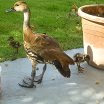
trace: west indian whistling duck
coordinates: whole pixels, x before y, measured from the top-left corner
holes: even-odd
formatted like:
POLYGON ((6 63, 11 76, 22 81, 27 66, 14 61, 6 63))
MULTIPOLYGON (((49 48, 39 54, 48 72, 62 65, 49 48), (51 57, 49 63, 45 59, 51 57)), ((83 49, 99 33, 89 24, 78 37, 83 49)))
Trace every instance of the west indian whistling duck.
POLYGON ((59 45, 53 38, 48 36, 49 35, 44 34, 40 34, 34 33, 33 32, 30 25, 30 10, 27 4, 25 4, 27 3, 23 1, 20 1, 16 2, 12 8, 7 10, 6 12, 14 12, 18 11, 23 12, 24 16, 23 29, 24 47, 25 50, 28 57, 31 61, 32 65, 32 70, 30 83, 28 83, 24 80, 23 79, 23 84, 18 84, 22 87, 32 88, 33 86, 37 87, 34 84, 35 79, 36 75, 36 66, 38 63, 42 63, 45 64, 43 68, 43 71, 40 78, 37 82, 40 83, 42 82, 43 76, 46 70, 46 65, 47 63, 55 65, 55 66, 61 74, 62 75, 65 77, 69 78, 71 73, 69 67, 69 63, 70 65, 74 64, 74 62, 72 58, 71 58, 63 52, 59 45))
POLYGON ((22 45, 11 36, 8 38, 8 42, 11 47, 15 49, 16 49, 16 54, 18 54, 18 50, 21 46, 22 45))
POLYGON ((84 68, 79 65, 82 63, 86 61, 89 65, 90 57, 90 56, 86 54, 78 53, 77 52, 74 56, 74 60, 77 65, 78 68, 78 72, 82 73, 84 70, 84 68))

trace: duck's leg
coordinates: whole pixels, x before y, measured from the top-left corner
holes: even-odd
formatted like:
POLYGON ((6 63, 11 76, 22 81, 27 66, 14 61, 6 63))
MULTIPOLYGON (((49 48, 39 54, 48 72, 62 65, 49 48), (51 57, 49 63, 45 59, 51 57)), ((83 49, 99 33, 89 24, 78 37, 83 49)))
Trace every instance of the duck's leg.
POLYGON ((34 84, 34 80, 36 73, 36 64, 34 64, 36 63, 32 64, 32 69, 31 78, 30 82, 25 82, 27 81, 23 80, 23 84, 19 84, 19 86, 29 88, 33 88, 35 86, 36 87, 34 84))
MULTIPOLYGON (((43 71, 41 75, 40 73, 40 75, 35 77, 34 80, 34 82, 37 82, 39 84, 42 82, 45 71, 46 71, 47 66, 46 63, 43 67, 43 71)), ((31 80, 31 78, 28 79, 31 80)))
POLYGON ((77 62, 78 71, 79 73, 83 73, 84 72, 84 68, 80 66, 80 62, 77 62))
POLYGON ((40 73, 40 75, 35 77, 34 82, 37 82, 39 84, 42 82, 45 71, 46 71, 47 65, 45 64, 43 68, 43 71, 41 75, 40 73))
POLYGON ((16 48, 16 54, 18 54, 18 48, 16 48))

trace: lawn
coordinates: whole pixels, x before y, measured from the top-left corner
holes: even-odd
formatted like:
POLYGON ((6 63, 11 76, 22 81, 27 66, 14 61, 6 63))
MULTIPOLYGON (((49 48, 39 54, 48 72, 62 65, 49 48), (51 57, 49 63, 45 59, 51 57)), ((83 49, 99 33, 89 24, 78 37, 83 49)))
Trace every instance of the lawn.
MULTIPOLYGON (((79 17, 74 13, 72 12, 72 8, 73 4, 77 5, 79 7, 83 5, 88 4, 103 3, 104 1, 104 0, 27 0, 27 2, 31 10, 31 24, 36 32, 42 33, 46 33, 54 38, 59 42, 61 47, 65 50, 76 48, 83 47, 83 43, 81 26, 80 17, 79 17)), ((22 26, 23 18, 23 14, 21 13, 5 13, 5 10, 11 7, 16 0, 0 0, 0 61, 10 60, 14 58, 26 57, 23 47, 23 45, 19 50, 19 52, 16 56, 15 54, 15 50, 11 48, 8 44, 8 37, 12 36, 18 41, 22 44, 23 43, 22 26)))

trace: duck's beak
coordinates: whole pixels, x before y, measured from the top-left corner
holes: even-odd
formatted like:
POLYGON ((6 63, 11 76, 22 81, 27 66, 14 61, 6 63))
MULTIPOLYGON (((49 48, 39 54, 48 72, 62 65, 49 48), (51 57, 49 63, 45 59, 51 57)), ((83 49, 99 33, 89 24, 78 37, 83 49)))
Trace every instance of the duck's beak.
POLYGON ((10 12, 15 12, 15 9, 13 8, 9 8, 11 9, 7 9, 5 12, 9 13, 10 12))

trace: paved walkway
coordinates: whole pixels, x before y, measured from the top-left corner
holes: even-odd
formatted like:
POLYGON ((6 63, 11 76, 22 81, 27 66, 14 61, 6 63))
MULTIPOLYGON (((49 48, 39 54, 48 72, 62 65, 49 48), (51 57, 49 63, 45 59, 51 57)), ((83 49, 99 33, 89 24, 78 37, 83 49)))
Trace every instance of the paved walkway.
MULTIPOLYGON (((3 63, 0 63, 0 65, 2 69, 2 96, 0 100, 0 104, 104 104, 104 71, 99 70, 87 65, 86 63, 82 63, 84 64, 82 65, 85 69, 86 71, 83 73, 78 74, 76 65, 74 66, 70 66, 72 74, 70 79, 63 78, 59 73, 53 66, 49 65, 48 66, 46 73, 45 72, 43 83, 39 85, 37 85, 37 88, 28 89, 19 87, 18 84, 24 77, 29 76, 30 76, 31 70, 31 64, 27 58, 21 58, 23 59, 18 59, 14 61, 7 61, 3 63)), ((83 52, 83 49, 81 48, 79 49, 75 49, 67 51, 65 52, 71 56, 76 53, 79 52, 83 52)), ((41 69, 43 65, 42 65, 37 66, 41 69)), ((41 72, 41 71, 42 70, 37 70, 38 74, 41 72)))

